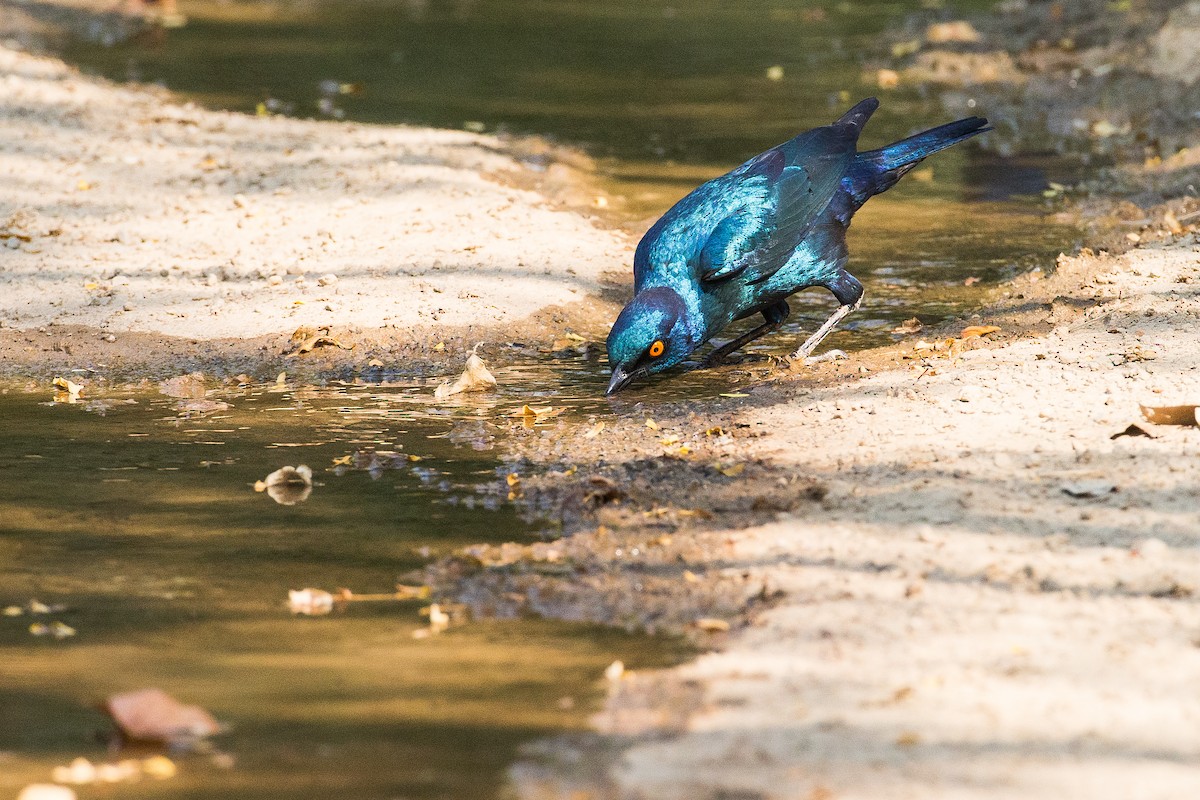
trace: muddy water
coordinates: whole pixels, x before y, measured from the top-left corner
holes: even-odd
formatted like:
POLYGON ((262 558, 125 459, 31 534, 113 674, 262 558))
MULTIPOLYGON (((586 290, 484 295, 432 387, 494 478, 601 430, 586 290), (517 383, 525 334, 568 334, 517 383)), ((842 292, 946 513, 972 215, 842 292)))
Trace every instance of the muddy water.
POLYGON ((209 394, 231 407, 195 417, 158 392, 106 390, 77 404, 52 403, 50 392, 9 389, 0 399, 0 607, 27 605, 31 599, 67 608, 55 614, 0 616, 0 797, 12 797, 26 783, 49 780, 52 769, 82 755, 94 762, 117 761, 94 736, 109 727, 93 705, 112 693, 153 685, 205 707, 231 728, 215 741, 217 752, 177 756, 178 776, 107 789, 105 797, 466 798, 497 796, 518 744, 540 735, 582 727, 600 697, 603 669, 617 658, 635 667, 668 664, 683 651, 672 641, 541 621, 467 622, 424 640, 413 636, 424 625, 419 602, 362 602, 324 617, 294 617, 287 608, 287 589, 347 587, 358 593, 387 593, 407 573, 437 555, 470 543, 531 540, 535 528, 519 521, 507 498, 506 469, 492 447, 507 408, 537 398, 513 393, 445 408, 429 404, 429 387, 395 384, 315 388, 241 387, 209 394), (285 507, 254 491, 254 482, 284 464, 311 465, 316 484, 307 502, 285 507), (76 634, 59 640, 31 635, 30 624, 66 623, 76 634))

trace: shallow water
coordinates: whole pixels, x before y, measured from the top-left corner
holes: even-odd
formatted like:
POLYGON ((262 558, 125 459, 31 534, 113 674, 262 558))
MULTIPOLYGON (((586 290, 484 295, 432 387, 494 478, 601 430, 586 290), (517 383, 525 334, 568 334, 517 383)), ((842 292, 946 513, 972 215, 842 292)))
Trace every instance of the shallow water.
MULTIPOLYGON (((506 410, 537 398, 515 390, 442 408, 429 402, 430 387, 409 383, 367 386, 227 388, 209 394, 232 407, 200 417, 179 411, 176 400, 151 392, 108 389, 77 404, 53 403, 49 389, 0 394, 0 607, 26 605, 31 599, 68 608, 60 613, 0 618, 0 796, 13 796, 25 783, 48 780, 52 769, 82 755, 94 762, 117 761, 93 735, 109 727, 93 705, 112 693, 154 685, 208 709, 232 730, 216 739, 217 754, 180 755, 177 778, 121 785, 114 793, 123 797, 311 798, 320 796, 453 798, 497 796, 520 741, 582 726, 600 699, 603 669, 616 658, 638 668, 672 663, 684 650, 674 641, 542 621, 466 622, 425 640, 412 637, 424 625, 419 602, 361 602, 324 617, 295 617, 287 610, 287 589, 348 587, 358 593, 390 593, 399 577, 440 554, 474 542, 530 541, 537 527, 521 522, 507 497, 506 467, 487 445, 507 425, 506 410), (283 464, 313 466, 316 484, 307 502, 279 506, 252 484, 283 464), (77 633, 61 640, 31 635, 30 624, 63 621, 77 633), (349 466, 334 462, 357 453, 349 466)), ((500 371, 506 384, 519 375, 500 371)))

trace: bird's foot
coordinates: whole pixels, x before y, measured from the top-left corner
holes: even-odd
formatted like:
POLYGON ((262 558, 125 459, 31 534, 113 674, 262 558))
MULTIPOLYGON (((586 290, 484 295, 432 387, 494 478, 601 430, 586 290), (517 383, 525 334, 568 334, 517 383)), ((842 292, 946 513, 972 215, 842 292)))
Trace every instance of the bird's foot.
POLYGON ((849 358, 848 354, 844 351, 839 349, 833 349, 821 354, 817 356, 810 356, 799 359, 792 359, 792 367, 801 366, 808 367, 823 363, 841 360, 845 360, 849 358))

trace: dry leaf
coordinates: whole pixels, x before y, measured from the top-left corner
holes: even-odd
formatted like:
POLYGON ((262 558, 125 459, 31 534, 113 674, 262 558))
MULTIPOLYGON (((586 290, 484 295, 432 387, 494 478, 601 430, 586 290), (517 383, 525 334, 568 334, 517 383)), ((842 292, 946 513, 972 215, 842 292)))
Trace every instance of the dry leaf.
POLYGON ((730 625, 727 621, 715 618, 700 618, 693 623, 699 630, 707 632, 725 632, 730 629, 730 625))
POLYGON ((1149 423, 1161 425, 1182 425, 1191 426, 1200 425, 1200 406, 1194 405, 1185 405, 1154 407, 1150 407, 1142 405, 1140 409, 1143 416, 1149 423))
POLYGON ((288 602, 290 611, 295 614, 310 616, 326 615, 333 611, 334 599, 332 594, 324 590, 309 588, 299 590, 288 590, 288 602))
POLYGON ((442 399, 457 394, 466 392, 487 391, 494 389, 497 384, 496 379, 488 369, 484 361, 473 352, 468 358, 464 370, 457 380, 452 385, 448 382, 438 386, 435 392, 435 398, 442 399))
POLYGON ((1164 214, 1163 223, 1173 234, 1177 235, 1182 234, 1185 230, 1172 210, 1168 209, 1164 214))
POLYGON ((72 402, 79 397, 82 387, 67 379, 61 377, 57 377, 52 380, 52 385, 68 396, 72 402))
POLYGON ((646 418, 645 423, 646 427, 652 430, 660 430, 659 425, 651 418, 646 418))
POLYGON ((920 737, 917 733, 910 731, 900 733, 896 740, 896 744, 903 747, 911 747, 920 743, 920 737))
POLYGON ((977 325, 964 328, 960 334, 959 338, 966 339, 977 337, 981 337, 1001 330, 998 326, 986 325, 977 325))
POLYGON ((307 500, 311 493, 313 484, 311 468, 306 465, 300 465, 296 467, 285 466, 268 475, 265 480, 256 482, 254 488, 256 492, 265 492, 277 503, 283 505, 293 505, 307 500))
POLYGON ((968 287, 979 283, 982 279, 976 276, 970 276, 963 280, 963 285, 968 287))
POLYGON ((584 439, 592 439, 599 435, 606 427, 605 422, 599 422, 584 434, 584 439))
POLYGON ((718 472, 728 477, 736 477, 742 473, 745 469, 745 463, 740 463, 728 466, 724 466, 718 463, 719 464, 714 465, 718 472))
POLYGON ((924 328, 923 324, 918 318, 914 317, 906 320, 891 331, 893 334, 902 335, 914 334, 919 332, 924 328))
POLYGON ((160 689, 150 688, 113 695, 108 698, 104 708, 127 740, 141 742, 153 742, 174 745, 185 744, 219 733, 222 726, 206 711, 197 705, 184 705, 160 689))

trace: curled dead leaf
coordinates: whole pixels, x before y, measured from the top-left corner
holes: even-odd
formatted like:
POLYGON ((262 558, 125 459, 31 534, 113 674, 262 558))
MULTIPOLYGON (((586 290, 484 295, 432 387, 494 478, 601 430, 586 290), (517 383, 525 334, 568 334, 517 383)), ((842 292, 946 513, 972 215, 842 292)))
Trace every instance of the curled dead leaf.
POLYGON ((435 392, 435 398, 442 399, 457 394, 467 392, 488 391, 494 389, 497 385, 497 381, 481 358, 473 352, 468 358, 463 372, 453 384, 448 382, 438 386, 435 392))
POLYGON ((312 470, 306 465, 300 465, 296 467, 285 466, 268 475, 264 480, 256 482, 254 488, 256 492, 265 492, 277 503, 283 505, 293 505, 307 500, 311 493, 313 485, 312 470))
POLYGON ((55 377, 52 382, 52 385, 61 392, 65 393, 73 400, 79 397, 82 390, 81 386, 69 380, 62 377, 55 377))
POLYGON ((908 335, 917 333, 923 330, 923 324, 918 318, 914 317, 904 321, 890 332, 894 334, 901 335, 908 335))

